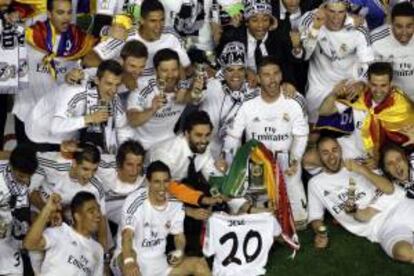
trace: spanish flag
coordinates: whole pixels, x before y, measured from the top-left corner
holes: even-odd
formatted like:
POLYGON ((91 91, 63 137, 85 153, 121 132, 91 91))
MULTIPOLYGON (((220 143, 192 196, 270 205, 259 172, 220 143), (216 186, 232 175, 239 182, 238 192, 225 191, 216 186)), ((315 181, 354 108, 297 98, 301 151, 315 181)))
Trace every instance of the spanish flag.
POLYGON ((376 105, 373 104, 372 94, 368 89, 363 93, 356 102, 352 103, 344 101, 344 103, 358 110, 366 111, 368 113, 363 122, 361 130, 362 138, 364 146, 367 152, 371 153, 377 156, 382 145, 388 140, 398 144, 402 144, 407 141, 407 137, 401 133, 399 131, 405 126, 414 124, 414 105, 400 89, 394 87, 387 97, 380 103, 376 105))
POLYGON ((92 36, 83 32, 80 28, 75 25, 70 25, 69 29, 64 33, 61 34, 61 38, 56 52, 53 51, 57 35, 54 27, 48 20, 43 22, 38 22, 26 30, 26 40, 29 45, 40 51, 45 53, 43 60, 44 63, 48 68, 53 77, 56 78, 56 71, 54 59, 56 57, 62 58, 65 60, 70 61, 79 59, 86 55, 93 47, 95 45, 96 39, 92 36))
POLYGON ((274 158, 272 152, 267 149, 263 144, 256 140, 252 139, 238 149, 228 174, 219 184, 217 180, 209 185, 218 187, 221 193, 230 197, 239 197, 244 195, 248 188, 248 167, 249 157, 253 162, 263 164, 264 172, 264 183, 268 198, 273 203, 274 209, 274 213, 282 229, 282 237, 289 247, 295 250, 300 248, 298 237, 295 229, 293 217, 287 191, 286 185, 282 171, 278 163, 274 158))

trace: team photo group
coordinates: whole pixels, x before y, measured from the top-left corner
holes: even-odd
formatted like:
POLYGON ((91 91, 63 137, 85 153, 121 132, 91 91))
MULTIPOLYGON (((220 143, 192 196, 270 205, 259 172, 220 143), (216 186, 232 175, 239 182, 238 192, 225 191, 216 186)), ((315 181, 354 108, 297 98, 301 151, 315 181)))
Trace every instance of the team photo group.
MULTIPOLYGON (((414 96, 414 1, 405 0, 0 0, 0 276, 122 276, 232 276, 281 275, 273 268, 283 262, 300 265, 302 251, 318 258, 326 251, 334 258, 340 237, 359 237, 356 242, 374 247, 374 258, 402 267, 410 276, 414 271, 414 96), (288 251, 289 257, 274 258, 282 249, 288 251)), ((353 275, 374 275, 368 261, 359 260, 353 275)), ((300 274, 319 275, 316 261, 313 273, 304 269, 300 274)), ((392 275, 385 268, 381 275, 392 275)))

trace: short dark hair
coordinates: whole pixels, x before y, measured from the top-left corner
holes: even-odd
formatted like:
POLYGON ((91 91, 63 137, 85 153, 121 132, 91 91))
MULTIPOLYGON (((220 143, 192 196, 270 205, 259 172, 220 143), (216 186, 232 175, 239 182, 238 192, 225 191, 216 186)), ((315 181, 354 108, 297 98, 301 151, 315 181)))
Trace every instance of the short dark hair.
POLYGON ((32 148, 26 145, 18 145, 11 153, 9 160, 9 163, 12 168, 13 169, 23 173, 33 175, 35 172, 38 166, 38 160, 36 155, 36 151, 32 148))
POLYGON ((316 144, 316 148, 319 150, 321 144, 329 140, 335 141, 338 145, 339 145, 339 144, 336 138, 329 135, 322 135, 317 139, 316 144))
POLYGON ((131 153, 137 156, 145 156, 145 151, 143 147, 138 141, 132 140, 128 140, 123 143, 122 143, 118 149, 117 153, 116 158, 117 167, 122 167, 122 166, 125 161, 126 157, 128 153, 131 153))
POLYGON ((60 1, 60 2, 64 1, 69 2, 72 6, 72 1, 70 0, 47 0, 47 11, 51 12, 53 10, 54 6, 54 2, 60 1))
POLYGON ((389 173, 390 172, 386 169, 385 162, 385 158, 386 154, 390 151, 395 151, 401 154, 407 161, 408 162, 407 156, 407 152, 401 147, 391 142, 389 142, 387 143, 381 147, 381 153, 379 159, 379 166, 380 168, 387 178, 391 180, 395 178, 389 173))
POLYGON ((388 75, 390 82, 393 78, 393 69, 391 63, 387 62, 375 62, 371 64, 368 69, 368 80, 370 80, 372 75, 388 75))
POLYGON ((264 56, 261 61, 258 65, 257 68, 257 72, 258 72, 264 67, 270 65, 277 65, 280 69, 280 63, 278 59, 276 57, 272 56, 264 56))
POLYGON ((190 132, 196 124, 197 125, 209 125, 212 131, 213 125, 211 121, 210 117, 208 113, 204 111, 194 111, 187 115, 184 122, 183 127, 183 131, 186 132, 190 132))
POLYGON ((165 10, 163 4, 157 0, 144 0, 141 5, 141 16, 142 18, 146 18, 150 12, 161 11, 165 14, 165 10))
POLYGON ((396 18, 395 17, 401 16, 408 17, 414 17, 414 8, 410 2, 404 2, 402 3, 397 4, 392 8, 391 15, 391 19, 392 21, 396 18))
POLYGON ((147 168, 146 173, 146 178, 150 181, 153 174, 153 173, 158 172, 165 172, 167 173, 169 177, 171 177, 171 173, 169 167, 163 162, 158 160, 158 161, 151 162, 147 168))
POLYGON ((97 74, 96 74, 99 79, 101 79, 106 71, 108 71, 117 76, 119 76, 123 73, 123 69, 119 62, 118 62, 115 60, 109 59, 111 60, 106 60, 99 64, 97 71, 97 74))
POLYGON ((77 164, 81 164, 84 161, 90 162, 94 164, 98 164, 100 162, 101 158, 101 154, 98 148, 93 143, 89 142, 84 142, 86 143, 81 143, 78 147, 78 152, 77 150, 74 154, 74 158, 77 164))
POLYGON ((148 56, 148 51, 146 46, 141 42, 137 40, 133 40, 126 42, 126 43, 123 47, 120 54, 121 58, 124 60, 129 57, 142 58, 147 58, 148 56))
POLYGON ((161 62, 173 60, 176 60, 179 65, 180 65, 180 62, 179 57, 176 51, 167 48, 157 51, 153 58, 153 63, 155 68, 157 69, 161 62))
POLYGON ((80 191, 82 192, 78 192, 73 198, 70 205, 70 208, 72 216, 76 223, 74 214, 77 212, 83 207, 84 203, 85 203, 92 200, 97 202, 97 200, 95 196, 92 193, 84 191, 80 191))

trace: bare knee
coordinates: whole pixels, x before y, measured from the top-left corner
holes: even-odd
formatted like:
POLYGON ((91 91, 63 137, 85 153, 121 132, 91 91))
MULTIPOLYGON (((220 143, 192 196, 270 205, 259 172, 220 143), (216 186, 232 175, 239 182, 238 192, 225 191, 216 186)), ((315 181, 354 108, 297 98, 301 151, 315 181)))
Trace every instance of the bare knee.
POLYGON ((392 251, 394 259, 398 261, 405 262, 414 263, 414 249, 412 244, 406 241, 400 241, 395 244, 392 251))

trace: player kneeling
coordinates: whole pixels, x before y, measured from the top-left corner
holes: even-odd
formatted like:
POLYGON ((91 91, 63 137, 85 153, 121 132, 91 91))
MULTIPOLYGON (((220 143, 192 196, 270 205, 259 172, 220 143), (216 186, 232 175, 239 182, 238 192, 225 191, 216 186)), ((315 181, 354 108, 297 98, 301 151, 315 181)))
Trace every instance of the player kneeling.
POLYGON ((128 197, 124 205, 121 233, 122 237, 120 254, 116 255, 114 274, 119 274, 119 268, 124 276, 135 276, 140 275, 144 276, 189 275, 202 276, 207 275, 211 275, 207 263, 204 258, 194 257, 185 257, 183 253, 185 248, 186 240, 183 233, 184 213, 183 204, 174 199, 169 197, 167 193, 167 188, 171 180, 170 170, 166 165, 159 160, 150 164, 147 170, 146 178, 148 183, 147 187, 135 192, 128 197), (165 253, 167 236, 170 234, 174 236, 175 250, 168 254, 168 258, 165 253))

